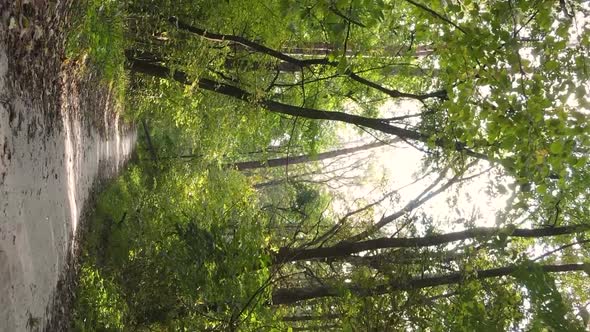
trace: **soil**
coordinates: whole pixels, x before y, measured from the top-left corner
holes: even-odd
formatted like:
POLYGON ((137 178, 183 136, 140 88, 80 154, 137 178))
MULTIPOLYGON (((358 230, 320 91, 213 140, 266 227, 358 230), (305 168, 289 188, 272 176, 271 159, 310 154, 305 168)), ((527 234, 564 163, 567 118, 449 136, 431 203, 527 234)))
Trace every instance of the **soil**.
POLYGON ((91 212, 96 193, 106 181, 119 173, 132 153, 136 138, 134 126, 123 122, 119 116, 120 110, 111 91, 83 61, 68 61, 65 57, 65 34, 71 15, 72 1, 26 0, 0 1, 0 331, 67 331, 76 278, 78 250, 77 241, 86 216, 91 212))

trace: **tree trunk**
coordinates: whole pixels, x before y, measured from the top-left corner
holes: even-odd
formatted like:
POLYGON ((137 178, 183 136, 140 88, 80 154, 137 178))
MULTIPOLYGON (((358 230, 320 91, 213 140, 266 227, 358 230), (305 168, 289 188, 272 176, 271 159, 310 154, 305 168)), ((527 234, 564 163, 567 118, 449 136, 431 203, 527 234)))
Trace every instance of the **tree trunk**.
POLYGON ((310 162, 311 161, 316 161, 328 159, 348 154, 352 154, 383 146, 390 144, 392 140, 380 141, 367 144, 351 148, 346 148, 320 153, 316 155, 300 155, 298 156, 270 159, 266 161, 253 161, 239 162, 230 164, 226 164, 226 167, 235 168, 240 171, 244 170, 261 168, 272 167, 276 167, 310 162))
POLYGON ((352 254, 370 250, 393 248, 412 248, 434 246, 452 242, 481 237, 486 238, 496 235, 504 234, 513 237, 532 238, 545 237, 576 233, 586 231, 590 229, 590 224, 577 225, 558 227, 550 227, 535 229, 518 229, 479 227, 462 231, 424 237, 408 238, 391 238, 387 237, 358 242, 345 242, 329 247, 325 247, 306 249, 294 249, 286 247, 280 248, 278 253, 275 254, 272 260, 273 264, 279 264, 296 261, 329 258, 341 258, 352 254))
MULTIPOLYGON (((260 99, 248 92, 237 87, 207 79, 200 79, 196 82, 200 88, 251 103, 255 101, 259 105, 271 112, 311 119, 336 121, 355 125, 371 129, 396 136, 402 139, 428 143, 430 139, 430 135, 392 125, 380 119, 370 118, 342 112, 320 110, 286 104, 272 100, 260 99)), ((172 79, 186 85, 192 85, 193 83, 183 71, 172 71, 166 67, 132 58, 129 58, 128 65, 130 70, 161 78, 172 79)), ((468 155, 479 159, 490 160, 485 154, 473 151, 468 148, 465 143, 451 141, 443 139, 438 139, 433 142, 440 147, 451 148, 457 151, 463 152, 468 155)))
POLYGON ((275 70, 280 72, 289 73, 293 73, 301 71, 301 67, 294 64, 288 62, 282 61, 276 64, 270 64, 257 61, 250 61, 242 59, 235 59, 229 58, 224 61, 224 67, 229 70, 236 69, 246 69, 246 68, 250 70, 267 69, 275 70))
MULTIPOLYGON (((323 42, 317 43, 304 43, 299 46, 290 47, 288 46, 282 49, 282 53, 304 56, 322 55, 327 56, 337 50, 338 48, 331 44, 323 42)), ((408 55, 408 52, 400 52, 400 49, 408 49, 401 44, 378 49, 379 53, 369 51, 368 56, 374 58, 392 58, 392 56, 382 55, 385 54, 392 54, 396 55, 400 53, 403 55, 408 55)), ((418 57, 427 56, 433 53, 434 49, 430 46, 426 46, 419 45, 415 49, 413 56, 418 57)), ((354 45, 350 45, 346 51, 346 56, 355 56, 359 51, 355 49, 354 45)), ((344 50, 338 50, 341 52, 344 50)))
MULTIPOLYGON (((229 58, 224 61, 224 67, 228 70, 240 69, 243 70, 250 70, 267 69, 277 71, 284 73, 291 73, 300 72, 302 68, 295 64, 283 61, 273 64, 256 61, 241 59, 235 59, 229 58)), ((434 77, 440 76, 440 69, 424 69, 414 65, 404 64, 397 65, 392 63, 388 72, 389 75, 397 76, 400 75, 414 77, 423 77, 426 75, 431 75, 434 77)))
POLYGON ((311 332, 318 331, 340 331, 340 326, 336 324, 330 324, 326 325, 316 325, 301 327, 292 327, 292 331, 294 332, 298 331, 299 332, 307 331, 311 332))
MULTIPOLYGON (((390 265, 414 265, 419 264, 423 265, 441 263, 449 263, 465 257, 465 253, 461 252, 454 252, 441 254, 436 252, 425 252, 425 253, 406 251, 402 251, 391 254, 382 253, 374 255, 356 256, 350 255, 342 258, 343 261, 353 266, 365 266, 380 271, 388 269, 390 265)), ((327 263, 333 262, 334 258, 324 258, 319 260, 320 262, 327 263)))
MULTIPOLYGON (((405 282, 395 281, 370 288, 366 288, 358 285, 344 285, 345 289, 357 296, 372 296, 385 294, 394 291, 401 291, 418 289, 459 283, 465 280, 465 274, 461 273, 453 273, 451 274, 421 278, 411 279, 405 282)), ((272 301, 274 305, 287 305, 296 303, 302 301, 327 297, 337 297, 342 295, 341 289, 329 286, 321 286, 319 287, 310 287, 279 289, 275 290, 272 295, 272 301)), ((518 266, 510 266, 493 269, 475 271, 475 280, 480 280, 511 275, 520 267, 518 266)), ((541 267, 544 272, 557 272, 580 271, 590 268, 590 264, 566 264, 562 265, 542 265, 541 267)))

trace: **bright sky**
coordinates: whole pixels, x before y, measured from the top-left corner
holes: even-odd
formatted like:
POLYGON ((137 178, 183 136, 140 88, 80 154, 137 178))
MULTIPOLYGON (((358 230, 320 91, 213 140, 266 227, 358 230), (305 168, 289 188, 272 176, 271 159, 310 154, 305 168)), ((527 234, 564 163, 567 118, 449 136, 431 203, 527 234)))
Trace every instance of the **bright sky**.
MULTIPOLYGON (((345 163, 351 164, 367 158, 372 162, 351 174, 365 179, 354 185, 347 185, 337 188, 330 189, 334 195, 343 199, 333 201, 334 209, 342 214, 355 209, 348 207, 351 202, 357 202, 357 208, 363 205, 380 199, 386 193, 399 188, 399 200, 385 200, 375 211, 374 216, 375 220, 399 210, 419 195, 440 175, 436 172, 414 183, 416 179, 423 176, 422 167, 425 153, 400 140, 390 145, 373 149, 368 152, 356 154, 330 167, 337 167, 345 163)), ((440 231, 454 231, 464 229, 465 220, 473 220, 476 226, 495 226, 497 212, 504 209, 510 193, 490 195, 489 180, 489 172, 460 185, 455 185, 423 205, 415 211, 424 211, 433 218, 440 231)), ((373 137, 367 134, 360 135, 357 129, 351 126, 344 125, 339 128, 338 135, 341 142, 355 142, 351 146, 360 145, 359 140, 367 142, 376 141, 373 137)), ((403 101, 399 104, 391 102, 385 105, 383 109, 386 116, 410 114, 419 111, 412 102, 403 101)), ((475 174, 489 167, 488 162, 481 162, 465 175, 475 174)), ((446 177, 449 178, 453 176, 452 170, 446 177)), ((324 161, 325 167, 332 161, 324 161)))

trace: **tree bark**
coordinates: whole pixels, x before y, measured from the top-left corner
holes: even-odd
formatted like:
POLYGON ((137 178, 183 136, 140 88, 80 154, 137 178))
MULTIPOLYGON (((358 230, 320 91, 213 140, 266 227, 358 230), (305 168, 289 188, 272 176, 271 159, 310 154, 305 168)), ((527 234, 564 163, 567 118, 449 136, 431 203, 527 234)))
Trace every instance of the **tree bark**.
POLYGON ((303 327, 292 327, 292 331, 294 332, 313 331, 338 331, 340 330, 340 326, 336 324, 329 324, 327 325, 315 325, 303 327))
MULTIPOLYGON (((326 56, 336 51, 338 48, 331 44, 322 42, 318 43, 309 43, 297 44, 300 45, 291 47, 287 46, 280 50, 284 53, 305 56, 322 55, 326 56)), ((400 53, 400 49, 407 48, 402 45, 393 45, 378 49, 379 53, 369 51, 369 57, 379 57, 380 54, 392 54, 396 55, 400 53)), ((431 46, 425 45, 418 45, 412 55, 416 57, 426 56, 431 54, 435 51, 431 46)), ((353 56, 359 52, 354 46, 349 44, 345 54, 347 56, 353 56)), ((387 58, 391 58, 391 56, 380 56, 387 58)), ((342 52, 345 50, 340 50, 338 51, 342 52)), ((409 55, 405 53, 401 55, 409 55)))
POLYGON ((507 228, 498 228, 480 227, 457 232, 422 237, 408 238, 392 238, 386 237, 358 242, 343 242, 333 246, 307 249, 294 249, 283 247, 273 256, 272 260, 273 264, 279 264, 296 261, 320 259, 325 258, 341 258, 352 254, 370 250, 374 250, 392 248, 413 248, 433 246, 469 239, 483 237, 485 238, 501 234, 505 234, 512 237, 533 238, 545 237, 576 233, 586 231, 590 229, 590 224, 581 224, 561 227, 550 227, 534 229, 517 229, 511 230, 507 228))
MULTIPOLYGON (((392 125, 380 119, 370 118, 357 115, 334 111, 327 111, 291 105, 271 100, 257 98, 252 94, 240 88, 230 85, 203 78, 195 82, 200 88, 251 103, 256 103, 270 112, 294 116, 311 119, 336 121, 360 126, 396 136, 402 139, 429 143, 430 136, 426 134, 392 125)), ((128 58, 128 66, 130 70, 161 78, 172 79, 186 85, 192 85, 193 83, 183 71, 172 71, 166 67, 132 58, 128 58)), ((459 142, 455 142, 443 139, 437 139, 433 143, 440 147, 451 148, 457 151, 463 152, 468 155, 479 159, 490 160, 485 154, 473 151, 468 148, 465 143, 459 142)))
POLYGON ((169 22, 178 28, 200 36, 205 39, 216 42, 223 42, 230 41, 244 46, 261 53, 266 54, 280 60, 295 64, 300 67, 304 67, 321 64, 328 64, 330 61, 326 58, 318 58, 302 60, 292 57, 281 52, 270 48, 240 36, 215 33, 196 27, 187 24, 179 20, 175 17, 170 17, 169 22))
POLYGON ((242 69, 247 68, 250 70, 267 69, 275 70, 280 72, 289 73, 293 73, 301 71, 301 67, 294 64, 288 62, 282 61, 276 64, 269 64, 257 61, 254 62, 241 59, 233 59, 229 58, 224 61, 224 67, 229 70, 238 68, 242 69))
MULTIPOLYGON (((420 264, 422 265, 440 263, 449 263, 465 257, 465 253, 461 252, 455 252, 441 254, 433 252, 420 253, 416 253, 408 251, 403 251, 399 253, 395 252, 393 256, 386 253, 382 253, 374 255, 367 255, 363 256, 351 255, 342 258, 343 261, 354 266, 364 266, 372 268, 376 270, 382 271, 392 265, 411 265, 420 264)), ((327 263, 333 262, 334 258, 324 258, 319 260, 320 262, 327 263)))
MULTIPOLYGON (((451 273, 451 274, 421 278, 411 279, 405 282, 395 281, 370 288, 366 288, 358 285, 345 285, 345 289, 357 296, 370 296, 381 295, 396 291, 401 291, 418 289, 459 283, 465 280, 465 274, 461 273, 451 273)), ((318 287, 286 288, 275 290, 272 295, 272 303, 275 305, 287 305, 296 303, 302 301, 327 297, 337 297, 342 295, 341 290, 330 286, 322 286, 318 287)), ((520 266, 509 266, 499 268, 475 271, 475 280, 479 280, 512 275, 520 266)), ((589 264, 564 264, 562 265, 542 265, 541 267, 544 272, 559 273, 557 272, 580 271, 590 268, 589 264)))
POLYGON ((276 167, 310 162, 311 161, 316 161, 328 159, 348 154, 352 154, 387 145, 391 143, 391 141, 380 141, 350 148, 346 148, 320 153, 316 155, 301 155, 290 157, 286 157, 271 159, 264 161, 249 161, 226 164, 226 167, 235 168, 240 171, 244 170, 271 167, 276 167))

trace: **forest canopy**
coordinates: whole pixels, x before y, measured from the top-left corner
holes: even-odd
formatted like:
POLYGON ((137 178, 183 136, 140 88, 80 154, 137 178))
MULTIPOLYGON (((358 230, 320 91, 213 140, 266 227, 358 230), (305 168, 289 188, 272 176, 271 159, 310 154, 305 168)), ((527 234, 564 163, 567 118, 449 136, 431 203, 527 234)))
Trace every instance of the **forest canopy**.
POLYGON ((80 4, 83 14, 69 39, 70 56, 86 56, 114 85, 141 134, 137 161, 103 193, 86 237, 73 325, 78 330, 319 331, 584 331, 589 327, 590 291, 589 151, 590 147, 590 50, 590 5, 583 1, 283 0, 174 1, 160 0, 87 1, 80 4))

